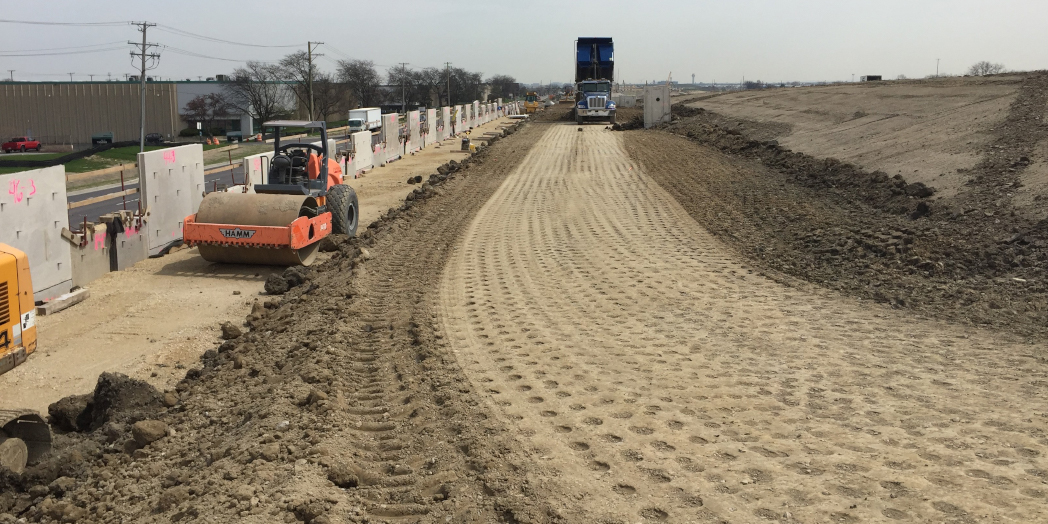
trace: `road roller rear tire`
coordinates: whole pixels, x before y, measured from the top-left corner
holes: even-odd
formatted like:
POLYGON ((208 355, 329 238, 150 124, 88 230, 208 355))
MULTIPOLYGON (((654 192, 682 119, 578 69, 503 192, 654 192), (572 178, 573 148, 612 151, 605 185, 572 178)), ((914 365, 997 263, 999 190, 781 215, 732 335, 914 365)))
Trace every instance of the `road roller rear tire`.
POLYGON ((327 198, 328 207, 332 215, 333 233, 354 236, 358 227, 359 215, 358 199, 356 193, 350 186, 342 184, 334 186, 328 191, 327 198))

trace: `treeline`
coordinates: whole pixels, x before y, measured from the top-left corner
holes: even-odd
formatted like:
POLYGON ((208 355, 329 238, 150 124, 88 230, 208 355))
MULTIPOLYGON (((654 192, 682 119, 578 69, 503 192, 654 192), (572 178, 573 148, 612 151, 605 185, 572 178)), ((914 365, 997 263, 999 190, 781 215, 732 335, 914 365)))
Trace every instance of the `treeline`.
POLYGON ((435 68, 414 69, 404 66, 393 67, 385 75, 381 75, 371 60, 338 60, 333 71, 321 70, 305 50, 287 55, 277 63, 248 62, 228 76, 223 92, 199 96, 188 104, 182 118, 190 122, 202 122, 205 129, 210 129, 214 121, 232 113, 249 114, 260 122, 288 116, 302 108, 312 119, 337 120, 351 108, 398 104, 410 107, 422 106, 433 107, 469 103, 475 100, 487 101, 517 96, 517 82, 512 76, 494 75, 485 80, 482 73, 456 68, 439 69, 435 68))

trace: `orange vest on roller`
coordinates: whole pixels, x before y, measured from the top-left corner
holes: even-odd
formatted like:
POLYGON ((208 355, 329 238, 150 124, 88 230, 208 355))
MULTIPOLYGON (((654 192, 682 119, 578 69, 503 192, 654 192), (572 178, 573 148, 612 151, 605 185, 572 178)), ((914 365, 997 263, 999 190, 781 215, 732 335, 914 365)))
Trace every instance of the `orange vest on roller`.
MULTIPOLYGON (((339 185, 343 183, 343 172, 339 163, 329 157, 328 162, 328 174, 327 189, 331 188, 335 185, 339 185)), ((315 154, 311 154, 307 162, 307 174, 309 179, 313 180, 317 179, 321 171, 321 161, 319 156, 315 154)))

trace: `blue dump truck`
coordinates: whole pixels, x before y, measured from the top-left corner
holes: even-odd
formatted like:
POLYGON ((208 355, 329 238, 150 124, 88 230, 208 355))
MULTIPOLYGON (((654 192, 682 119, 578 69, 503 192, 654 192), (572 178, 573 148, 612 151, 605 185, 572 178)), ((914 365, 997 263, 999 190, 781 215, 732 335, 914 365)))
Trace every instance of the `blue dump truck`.
POLYGON ((613 39, 609 37, 580 37, 576 41, 575 110, 576 123, 580 124, 590 121, 615 123, 616 106, 612 98, 612 84, 614 77, 614 48, 613 39))

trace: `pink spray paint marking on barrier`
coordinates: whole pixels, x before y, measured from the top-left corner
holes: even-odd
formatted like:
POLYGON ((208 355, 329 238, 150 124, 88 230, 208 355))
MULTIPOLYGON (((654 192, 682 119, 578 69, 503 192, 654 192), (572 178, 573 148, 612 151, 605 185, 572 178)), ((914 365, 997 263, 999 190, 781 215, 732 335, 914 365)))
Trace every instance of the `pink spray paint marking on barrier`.
POLYGON ((9 185, 8 194, 12 196, 15 203, 20 203, 27 196, 33 196, 37 191, 35 186, 35 182, 32 178, 28 180, 30 189, 28 195, 25 194, 23 190, 24 186, 20 187, 23 181, 16 179, 9 181, 9 185))
POLYGON ((252 169, 255 170, 261 170, 261 158, 256 158, 252 160, 252 169))
POLYGON ((17 203, 21 202, 23 198, 23 193, 19 189, 20 180, 16 180, 9 181, 9 187, 8 194, 13 196, 13 200, 17 203))
POLYGON ((176 150, 169 150, 164 152, 163 157, 166 163, 176 163, 176 150))
POLYGON ((94 245, 94 249, 97 251, 104 248, 104 241, 105 235, 97 234, 99 233, 94 233, 93 236, 94 245))

